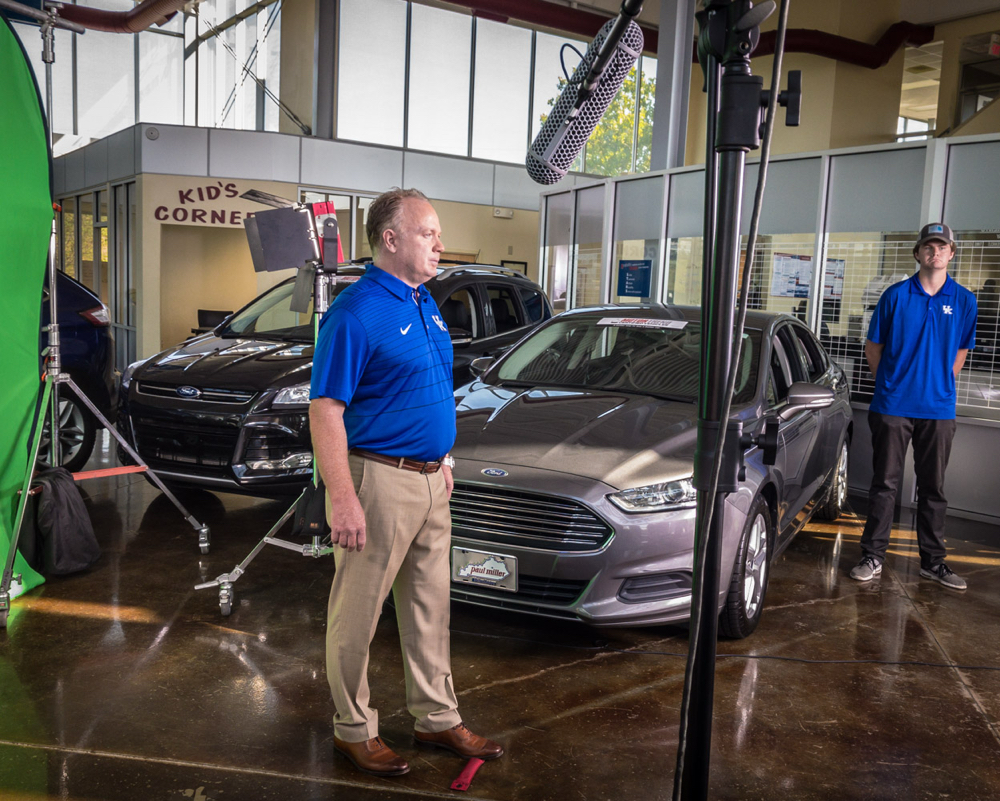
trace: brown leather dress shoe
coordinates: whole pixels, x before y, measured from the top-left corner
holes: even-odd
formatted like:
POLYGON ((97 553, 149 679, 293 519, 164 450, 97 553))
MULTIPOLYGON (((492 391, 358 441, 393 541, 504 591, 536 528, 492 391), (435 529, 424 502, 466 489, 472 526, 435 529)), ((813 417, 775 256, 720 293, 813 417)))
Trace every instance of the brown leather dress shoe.
POLYGON ((347 742, 334 737, 335 749, 346 757, 361 771, 378 776, 395 776, 407 773, 410 768, 407 762, 388 747, 379 736, 362 742, 347 742))
POLYGON ((484 760, 494 759, 503 755, 504 749, 497 743, 471 732, 463 722, 454 727, 441 732, 434 733, 414 732, 414 737, 418 744, 444 748, 466 758, 478 758, 484 760))

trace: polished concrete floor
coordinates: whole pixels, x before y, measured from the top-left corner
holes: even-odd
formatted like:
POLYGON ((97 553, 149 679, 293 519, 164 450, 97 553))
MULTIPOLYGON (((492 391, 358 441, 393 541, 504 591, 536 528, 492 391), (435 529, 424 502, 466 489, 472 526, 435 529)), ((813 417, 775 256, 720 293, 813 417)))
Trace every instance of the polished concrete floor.
MULTIPOLYGON (((223 618, 215 590, 196 591, 193 586, 234 568, 283 510, 283 504, 205 493, 184 495, 191 512, 213 528, 212 552, 200 555, 195 534, 172 505, 140 476, 85 481, 82 486, 104 553, 91 571, 50 581, 14 601, 7 629, 0 633, 0 800, 55 799, 264 801, 268 799, 391 799, 463 797, 448 788, 465 763, 453 754, 417 750, 411 740, 394 617, 384 614, 372 651, 371 678, 384 738, 412 763, 410 774, 392 780, 366 776, 333 753, 330 703, 323 668, 324 615, 332 562, 268 546, 238 582, 234 612, 223 618)), ((810 525, 775 562, 763 622, 752 638, 719 643, 710 788, 712 799, 1000 799, 1000 530, 987 524, 949 519, 949 562, 971 585, 963 594, 920 579, 910 514, 903 513, 882 578, 862 586, 846 576, 857 559, 861 519, 851 514, 836 525, 810 525)), ((687 631, 671 628, 606 631, 455 606, 453 614, 453 669, 463 715, 472 728, 504 743, 507 755, 481 767, 465 797, 500 801, 667 799, 672 794, 687 631)))

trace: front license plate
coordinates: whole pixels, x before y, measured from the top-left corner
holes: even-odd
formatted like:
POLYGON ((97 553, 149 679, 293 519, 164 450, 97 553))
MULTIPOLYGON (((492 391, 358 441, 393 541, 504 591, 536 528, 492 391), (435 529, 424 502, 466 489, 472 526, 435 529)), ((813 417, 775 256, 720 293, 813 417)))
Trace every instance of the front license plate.
POLYGON ((456 583, 471 584, 511 592, 517 592, 517 557, 452 546, 452 581, 456 583))

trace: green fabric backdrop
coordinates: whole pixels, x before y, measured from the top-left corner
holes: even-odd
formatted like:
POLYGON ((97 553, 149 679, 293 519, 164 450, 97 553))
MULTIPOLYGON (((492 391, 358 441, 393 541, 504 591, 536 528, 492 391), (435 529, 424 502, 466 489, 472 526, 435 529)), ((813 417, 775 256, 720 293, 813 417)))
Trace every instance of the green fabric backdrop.
MULTIPOLYGON (((38 355, 41 297, 52 223, 51 163, 48 138, 39 91, 20 42, 5 17, 0 13, 0 151, 3 167, 3 194, 0 200, 0 317, 4 322, 4 342, 0 350, 0 561, 0 569, 8 557, 20 489, 29 466, 28 443, 40 388, 38 355)), ((12 585, 12 595, 33 588, 44 581, 17 556, 14 572, 23 574, 23 586, 12 585)))

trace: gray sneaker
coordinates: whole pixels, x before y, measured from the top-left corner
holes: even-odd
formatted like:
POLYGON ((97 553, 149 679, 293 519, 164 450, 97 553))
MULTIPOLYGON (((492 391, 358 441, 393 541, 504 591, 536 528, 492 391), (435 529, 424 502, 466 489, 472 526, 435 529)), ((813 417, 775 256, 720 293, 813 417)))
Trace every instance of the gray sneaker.
POLYGON ((934 580, 947 587, 954 589, 963 590, 967 588, 967 582, 956 574, 943 562, 931 568, 920 568, 920 577, 934 580))
POLYGON ((855 580, 863 582, 867 582, 880 575, 882 571, 882 564, 873 557, 866 555, 850 572, 850 577, 855 580))

